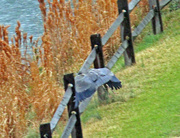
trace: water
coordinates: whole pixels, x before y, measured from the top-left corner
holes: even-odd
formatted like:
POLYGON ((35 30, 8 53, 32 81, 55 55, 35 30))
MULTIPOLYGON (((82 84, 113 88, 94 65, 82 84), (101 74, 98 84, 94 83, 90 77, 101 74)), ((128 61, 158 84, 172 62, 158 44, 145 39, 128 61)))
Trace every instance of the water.
MULTIPOLYGON (((28 37, 32 35, 33 35, 33 40, 37 40, 37 38, 41 37, 43 33, 43 22, 40 9, 39 8, 39 4, 38 0, 0 0, 0 25, 10 25, 10 27, 8 29, 9 34, 9 38, 11 38, 15 33, 15 28, 17 25, 17 21, 20 21, 21 25, 20 29, 22 32, 22 34, 26 32, 28 35, 28 37)), ((29 48, 27 52, 31 55, 32 53, 32 48, 29 48)), ((21 48, 22 54, 23 56, 23 51, 26 49, 22 46, 21 48)), ((48 10, 48 5, 46 2, 46 4, 48 10)), ((69 0, 65 0, 67 1, 69 0)), ((40 46, 40 43, 39 44, 40 46)))
MULTIPOLYGON (((39 8, 39 4, 38 0, 0 0, 0 25, 10 25, 10 27, 8 29, 9 34, 9 38, 11 38, 15 33, 15 28, 17 25, 17 21, 20 21, 21 25, 20 31, 21 29, 23 35, 24 32, 28 33, 28 37, 29 36, 33 35, 33 40, 35 40, 40 37, 42 36, 44 30, 43 29, 43 22, 40 9, 39 8)), ((29 48, 28 51, 29 54, 32 54, 32 49, 29 48)), ((21 47, 22 55, 25 48, 23 47, 21 47)), ((48 5, 46 2, 46 4, 48 10, 48 5)), ((65 0, 67 1, 69 0, 65 0)), ((40 43, 39 44, 40 46, 40 43)))
MULTIPOLYGON (((20 29, 22 32, 22 34, 26 32, 28 35, 28 37, 32 35, 33 35, 33 40, 37 40, 37 38, 41 37, 43 33, 43 22, 40 9, 39 8, 39 4, 38 0, 0 0, 0 25, 10 25, 10 27, 8 29, 9 34, 9 38, 11 38, 15 33, 15 28, 17 25, 17 21, 20 21, 21 25, 20 29)), ((27 50, 26 48, 28 54, 32 56, 32 49, 30 46, 27 50)), ((21 49, 22 57, 24 54, 25 49, 22 45, 20 51, 21 49)))
POLYGON ((0 0, 0 24, 3 25, 10 25, 9 30, 8 28, 9 36, 10 38, 14 33, 15 35, 15 28, 17 25, 17 21, 20 21, 21 25, 21 29, 22 33, 27 31, 28 35, 28 36, 33 35, 34 37, 34 39, 36 39, 42 35, 43 31, 43 23, 41 15, 41 12, 39 8, 39 2, 36 0, 0 0))

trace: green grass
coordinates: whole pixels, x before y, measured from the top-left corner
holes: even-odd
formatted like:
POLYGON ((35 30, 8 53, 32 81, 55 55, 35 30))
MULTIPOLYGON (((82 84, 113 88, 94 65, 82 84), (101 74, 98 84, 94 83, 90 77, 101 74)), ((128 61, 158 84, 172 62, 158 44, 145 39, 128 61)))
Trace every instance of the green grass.
MULTIPOLYGON (((168 35, 175 35, 180 33, 177 29, 179 29, 178 19, 176 19, 177 16, 180 11, 169 12, 169 8, 168 8, 164 10, 163 10, 162 14, 163 22, 164 32, 166 33, 157 34, 155 37, 154 34, 153 35, 152 30, 151 23, 148 24, 143 31, 136 39, 133 43, 134 47, 135 54, 141 51, 146 49, 147 48, 151 47, 157 42, 165 36, 168 35), (175 27, 172 26, 175 25, 175 27), (170 29, 172 30, 169 30, 170 29)), ((125 67, 123 56, 122 56, 115 65, 112 69, 113 72, 118 72, 120 68, 121 69, 124 69, 125 67)))
POLYGON ((111 138, 138 137, 136 138, 147 137, 180 137, 180 27, 179 23, 180 17, 180 10, 179 10, 163 15, 164 29, 164 33, 155 36, 151 34, 144 37, 142 43, 135 43, 136 59, 136 65, 126 68, 122 68, 122 59, 119 60, 120 63, 113 68, 113 71, 116 71, 116 75, 122 82, 123 88, 114 94, 110 94, 110 99, 113 99, 111 104, 109 104, 98 106, 97 97, 94 98, 94 103, 90 104, 87 110, 82 114, 83 128, 83 133, 85 138, 103 138, 107 137, 111 138), (119 67, 122 70, 118 71, 119 67))

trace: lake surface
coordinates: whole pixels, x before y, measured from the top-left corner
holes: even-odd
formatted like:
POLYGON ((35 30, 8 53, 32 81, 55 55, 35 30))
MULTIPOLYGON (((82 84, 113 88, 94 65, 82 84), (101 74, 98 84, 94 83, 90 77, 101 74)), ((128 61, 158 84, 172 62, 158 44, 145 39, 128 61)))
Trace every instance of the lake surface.
MULTIPOLYGON (((15 33, 15 28, 17 25, 17 21, 20 21, 21 25, 20 30, 22 31, 22 35, 25 31, 28 35, 28 37, 32 35, 33 35, 33 40, 35 40, 43 35, 43 22, 40 9, 39 8, 39 4, 38 0, 0 0, 0 25, 10 25, 10 27, 8 29, 9 34, 9 38, 11 38, 15 33)), ((32 56, 32 49, 30 46, 27 50, 27 53, 32 56)), ((21 54, 23 57, 25 48, 22 45, 21 48, 21 54)))
POLYGON ((17 24, 17 21, 20 21, 21 25, 21 28, 22 32, 27 32, 28 34, 28 36, 33 35, 35 39, 41 36, 43 32, 43 23, 41 15, 41 12, 39 8, 39 2, 36 0, 0 0, 0 25, 10 25, 9 30, 8 28, 9 33, 9 37, 15 34, 15 28, 17 24))
MULTIPOLYGON (((10 25, 10 27, 8 29, 9 34, 9 38, 11 38, 15 33, 15 28, 17 25, 17 21, 20 21, 21 25, 20 31, 21 29, 22 33, 22 35, 25 31, 28 35, 28 37, 32 35, 33 35, 33 40, 35 40, 40 37, 42 36, 44 30, 43 29, 43 22, 40 9, 39 8, 39 4, 38 0, 0 0, 0 25, 10 25)), ((32 48, 28 48, 27 51, 31 56, 32 54, 32 48)), ((25 48, 23 47, 21 47, 22 55, 25 48)), ((48 6, 48 4, 45 5, 48 6)), ((40 41, 39 45, 41 43, 40 41)), ((65 0, 67 1, 69 0, 65 0)))

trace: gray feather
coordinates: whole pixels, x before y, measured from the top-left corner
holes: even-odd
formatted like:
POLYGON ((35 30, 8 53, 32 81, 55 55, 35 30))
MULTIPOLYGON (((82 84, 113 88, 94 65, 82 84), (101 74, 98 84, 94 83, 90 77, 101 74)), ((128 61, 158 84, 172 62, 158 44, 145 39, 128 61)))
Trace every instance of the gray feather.
POLYGON ((91 69, 85 74, 78 74, 75 78, 75 88, 76 92, 75 101, 75 107, 77 107, 79 103, 80 102, 90 97, 94 94, 98 87, 103 85, 106 84, 112 89, 118 89, 122 87, 121 84, 121 82, 119 80, 109 69, 105 68, 100 68, 98 69, 91 69))

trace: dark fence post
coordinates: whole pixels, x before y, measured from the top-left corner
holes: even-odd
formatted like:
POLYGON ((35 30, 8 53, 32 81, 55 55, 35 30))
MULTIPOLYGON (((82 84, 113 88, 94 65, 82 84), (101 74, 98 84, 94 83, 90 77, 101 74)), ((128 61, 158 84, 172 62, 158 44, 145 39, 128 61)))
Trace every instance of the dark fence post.
POLYGON ((40 127, 40 137, 43 138, 52 138, 51 130, 50 127, 50 123, 45 123, 47 124, 41 124, 40 127))
POLYGON ((74 77, 73 73, 71 74, 64 75, 64 79, 63 77, 64 82, 65 92, 67 89, 69 84, 70 86, 71 84, 73 85, 72 90, 73 93, 71 97, 67 106, 68 106, 68 111, 69 119, 72 113, 73 110, 74 112, 75 110, 76 114, 77 121, 71 134, 72 138, 83 138, 82 130, 81 125, 80 115, 79 112, 79 108, 74 109, 75 104, 74 99, 75 101, 75 84, 74 77))
POLYGON ((92 34, 90 38, 91 40, 91 44, 92 50, 96 45, 97 47, 96 51, 97 53, 96 58, 94 62, 94 67, 97 68, 103 68, 105 66, 104 63, 103 52, 102 48, 101 35, 99 34, 93 34, 93 36, 92 34))
MULTIPOLYGON (((103 68, 105 67, 104 62, 103 52, 102 45, 101 35, 99 34, 93 34, 93 36, 92 34, 90 38, 91 42, 91 48, 94 49, 92 48, 96 47, 96 57, 94 61, 94 68, 103 68)), ((107 98, 108 90, 106 85, 105 84, 103 89, 103 87, 99 87, 97 91, 98 91, 98 97, 99 101, 103 101, 107 100, 107 98)))
POLYGON ((124 12, 124 20, 121 24, 120 26, 121 30, 121 37, 122 43, 124 40, 128 40, 128 46, 124 53, 125 65, 128 66, 129 66, 135 63, 135 57, 133 45, 132 38, 131 28, 129 15, 128 2, 127 0, 119 0, 117 1, 119 14, 123 12, 124 12))
POLYGON ((153 19, 152 20, 152 29, 154 34, 157 34, 163 32, 163 26, 161 14, 160 9, 159 0, 149 0, 149 6, 151 11, 153 9, 155 13, 155 15, 153 19))

